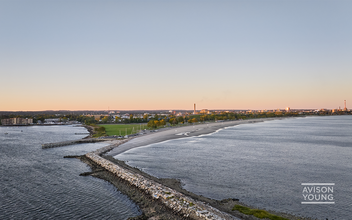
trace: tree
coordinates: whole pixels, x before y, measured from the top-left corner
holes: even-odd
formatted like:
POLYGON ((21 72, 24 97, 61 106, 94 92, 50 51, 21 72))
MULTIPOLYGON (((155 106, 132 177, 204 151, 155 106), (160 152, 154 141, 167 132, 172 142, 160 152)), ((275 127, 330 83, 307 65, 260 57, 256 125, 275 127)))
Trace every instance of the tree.
POLYGON ((195 123, 199 121, 195 118, 194 117, 191 121, 193 122, 191 123, 195 123))
POLYGON ((266 115, 268 117, 275 117, 275 114, 271 112, 267 112, 266 115))
POLYGON ((178 122, 176 119, 176 118, 170 118, 169 121, 169 123, 174 125, 179 123, 178 122))
POLYGON ((160 120, 160 125, 166 125, 166 123, 164 119, 160 120))
POLYGON ((281 117, 283 115, 282 112, 275 112, 275 115, 281 117))
POLYGON ((183 117, 181 116, 177 118, 177 119, 179 123, 183 123, 184 121, 183 117))
POLYGON ((156 128, 156 126, 154 122, 154 120, 150 120, 147 124, 147 127, 154 128, 156 128))
POLYGON ((102 118, 102 122, 105 123, 107 123, 109 121, 109 117, 107 116, 106 116, 102 118))
POLYGON ((40 116, 36 118, 41 121, 43 124, 45 120, 45 116, 43 115, 40 116))
POLYGON ((105 132, 106 131, 105 127, 101 126, 98 127, 100 128, 95 128, 96 131, 101 132, 105 132))
POLYGON ((84 116, 82 120, 84 120, 84 123, 87 125, 94 124, 98 123, 97 122, 93 116, 92 117, 88 117, 84 116))
POLYGON ((158 120, 154 120, 154 122, 155 128, 159 126, 160 126, 160 122, 158 120))

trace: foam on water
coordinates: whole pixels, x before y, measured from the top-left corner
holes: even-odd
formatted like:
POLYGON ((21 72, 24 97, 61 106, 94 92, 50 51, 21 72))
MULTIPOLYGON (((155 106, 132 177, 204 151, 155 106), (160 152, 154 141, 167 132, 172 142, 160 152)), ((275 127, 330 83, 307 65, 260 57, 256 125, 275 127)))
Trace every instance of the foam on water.
POLYGON ((214 199, 238 198, 243 202, 257 207, 322 219, 348 219, 352 208, 352 188, 350 184, 352 180, 351 172, 352 168, 352 116, 331 116, 327 117, 315 117, 268 121, 263 123, 245 124, 221 130, 210 135, 189 138, 177 139, 130 150, 115 157, 127 161, 131 165, 160 178, 172 178, 181 179, 185 189, 214 199), (334 199, 336 203, 332 205, 302 205, 302 188, 301 183, 310 183, 335 183, 334 199))

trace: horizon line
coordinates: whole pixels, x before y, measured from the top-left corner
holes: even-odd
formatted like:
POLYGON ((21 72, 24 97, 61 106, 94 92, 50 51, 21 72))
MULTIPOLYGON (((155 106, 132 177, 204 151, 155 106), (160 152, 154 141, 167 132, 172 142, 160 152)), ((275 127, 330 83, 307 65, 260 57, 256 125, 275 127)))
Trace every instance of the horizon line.
MULTIPOLYGON (((0 110, 0 112, 31 112, 50 111, 192 111, 193 113, 194 109, 124 109, 126 110, 118 109, 109 109, 111 110, 103 109, 98 109, 91 110, 93 109, 87 109, 83 110, 79 109, 81 110, 0 110)), ((245 110, 246 111, 253 110, 258 111, 265 110, 269 111, 270 110, 284 110, 287 108, 283 108, 263 109, 230 109, 226 108, 222 109, 209 109, 203 108, 195 111, 199 111, 205 109, 211 111, 231 111, 229 110, 236 111, 241 111, 245 110)), ((292 108, 289 110, 316 110, 320 109, 333 110, 334 108, 331 109, 327 108, 292 108)))

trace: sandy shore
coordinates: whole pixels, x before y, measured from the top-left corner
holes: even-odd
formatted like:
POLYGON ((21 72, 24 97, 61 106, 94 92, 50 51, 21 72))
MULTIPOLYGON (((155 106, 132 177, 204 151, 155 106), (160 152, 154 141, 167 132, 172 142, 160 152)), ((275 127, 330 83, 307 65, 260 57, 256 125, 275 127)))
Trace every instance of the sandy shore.
MULTIPOLYGON (((121 167, 129 172, 140 175, 147 179, 168 187, 182 194, 202 203, 207 204, 223 212, 231 215, 236 219, 256 220, 257 218, 251 215, 247 215, 231 209, 236 205, 243 205, 252 208, 256 208, 242 203, 237 198, 230 198, 219 201, 197 195, 182 188, 180 180, 172 179, 160 179, 150 175, 136 168, 128 166, 124 161, 117 160, 113 156, 126 151, 130 149, 169 140, 202 135, 212 133, 223 128, 242 124, 255 123, 273 120, 278 120, 270 118, 271 119, 257 119, 238 121, 231 121, 216 123, 199 124, 190 126, 166 128, 161 129, 157 132, 139 136, 121 144, 121 141, 110 141, 111 145, 105 148, 113 147, 113 150, 107 149, 101 152, 101 157, 121 167)), ((186 219, 167 207, 144 191, 134 186, 129 182, 127 182, 106 170, 84 156, 75 157, 83 161, 92 167, 92 172, 84 173, 81 175, 89 175, 106 180, 114 185, 124 194, 134 201, 139 206, 143 213, 142 215, 130 219, 186 219)), ((288 220, 309 219, 307 218, 297 217, 289 214, 270 211, 270 213, 283 217, 288 220)))
POLYGON ((271 118, 268 119, 264 118, 259 119, 241 120, 233 121, 217 122, 200 124, 187 126, 177 127, 173 127, 161 129, 154 133, 150 133, 142 136, 139 136, 115 148, 106 155, 114 156, 134 148, 148 145, 165 141, 174 139, 181 138, 196 136, 212 133, 220 129, 231 126, 242 124, 254 123, 275 120, 271 118))

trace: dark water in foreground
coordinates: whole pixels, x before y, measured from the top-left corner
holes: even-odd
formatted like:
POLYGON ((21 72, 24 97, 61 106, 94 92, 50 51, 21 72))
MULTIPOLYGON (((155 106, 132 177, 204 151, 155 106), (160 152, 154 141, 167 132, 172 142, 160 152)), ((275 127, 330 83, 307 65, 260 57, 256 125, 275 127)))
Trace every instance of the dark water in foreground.
POLYGON ((330 117, 317 117, 281 120, 252 124, 241 125, 221 130, 215 133, 198 137, 179 139, 137 148, 116 156, 116 158, 127 161, 131 166, 135 166, 152 175, 162 178, 174 178, 181 179, 185 189, 214 199, 238 198, 243 202, 257 207, 321 219, 351 219, 352 207, 352 116, 334 116, 330 117), (333 194, 335 204, 300 204, 303 200, 301 183, 335 183, 333 194))
POLYGON ((138 208, 127 196, 123 195, 112 185, 102 180, 88 176, 83 178, 78 174, 90 171, 90 167, 76 159, 63 159, 64 155, 81 155, 107 145, 105 144, 83 144, 42 150, 40 144, 45 143, 78 139, 84 137, 73 133, 87 133, 83 127, 61 126, 34 126, 32 127, 0 127, 0 219, 126 219, 140 214, 138 208))

